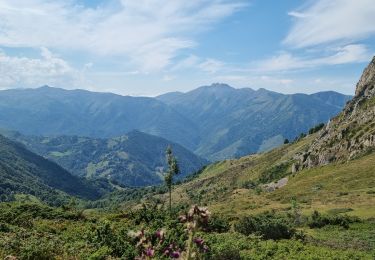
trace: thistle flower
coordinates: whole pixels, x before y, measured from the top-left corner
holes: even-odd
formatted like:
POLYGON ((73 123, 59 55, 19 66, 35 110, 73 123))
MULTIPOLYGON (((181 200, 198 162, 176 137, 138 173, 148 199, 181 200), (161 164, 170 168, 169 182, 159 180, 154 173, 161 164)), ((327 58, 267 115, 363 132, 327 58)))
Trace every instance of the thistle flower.
POLYGON ((164 238, 164 234, 166 233, 162 230, 157 230, 155 234, 156 236, 159 240, 163 240, 164 238))
POLYGON ((155 250, 150 247, 146 249, 145 252, 146 256, 151 257, 153 257, 155 253, 155 250))
POLYGON ((201 238, 194 238, 194 240, 193 240, 196 245, 197 243, 197 246, 202 246, 204 244, 204 240, 201 238))
POLYGON ((175 251, 171 253, 173 254, 169 255, 173 258, 180 258, 181 254, 179 251, 175 251))

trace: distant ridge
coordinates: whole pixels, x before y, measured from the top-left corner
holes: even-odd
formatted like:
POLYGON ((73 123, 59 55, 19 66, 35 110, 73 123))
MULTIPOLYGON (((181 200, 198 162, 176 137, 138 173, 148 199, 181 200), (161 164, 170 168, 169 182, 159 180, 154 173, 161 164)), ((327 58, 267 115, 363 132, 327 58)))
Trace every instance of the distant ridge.
POLYGON ((319 123, 326 122, 333 116, 340 112, 342 108, 351 97, 333 91, 310 94, 297 94, 287 95, 263 89, 254 90, 249 88, 236 89, 224 84, 214 84, 210 86, 204 86, 179 95, 162 95, 157 98, 170 106, 199 127, 200 142, 195 149, 196 153, 212 160, 219 160, 231 157, 239 157, 250 153, 259 152, 271 149, 283 143, 285 138, 292 139, 319 123))
POLYGON ((209 162, 197 156, 180 145, 171 142, 163 138, 150 135, 134 130, 122 136, 108 139, 73 136, 58 136, 54 137, 26 136, 16 132, 3 130, 4 134, 15 140, 19 141, 35 152, 57 163, 74 174, 81 177, 85 177, 89 179, 104 178, 108 179, 112 182, 122 184, 122 186, 144 186, 161 184, 163 181, 163 172, 166 171, 165 151, 170 144, 177 158, 181 172, 176 179, 181 179, 199 170, 209 162))
POLYGON ((285 138, 292 139, 319 123, 326 122, 333 116, 337 114, 351 97, 334 92, 323 92, 310 95, 302 94, 286 95, 264 89, 254 90, 249 88, 235 89, 226 84, 217 83, 212 85, 201 87, 186 93, 174 92, 165 94, 155 98, 122 96, 109 93, 98 93, 81 90, 71 90, 57 89, 45 86, 37 89, 23 89, 0 91, 0 127, 19 131, 27 135, 57 136, 64 135, 72 135, 99 138, 110 138, 123 135, 133 130, 137 129, 145 133, 161 137, 179 144, 201 156, 212 161, 243 156, 247 154, 266 151, 283 143, 285 138))

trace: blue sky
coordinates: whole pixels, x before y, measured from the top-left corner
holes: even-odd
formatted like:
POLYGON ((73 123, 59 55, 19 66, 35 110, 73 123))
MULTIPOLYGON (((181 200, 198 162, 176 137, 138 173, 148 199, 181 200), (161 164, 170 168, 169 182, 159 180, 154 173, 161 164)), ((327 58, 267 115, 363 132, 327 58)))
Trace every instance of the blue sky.
POLYGON ((270 0, 195 0, 191 1, 181 0, 70 0, 66 1, 42 0, 0 0, 0 89, 41 86, 48 85, 70 89, 80 88, 96 91, 109 91, 125 95, 152 96, 171 91, 186 91, 216 82, 227 83, 236 88, 249 87, 256 89, 264 88, 283 93, 311 93, 326 90, 333 90, 349 94, 354 94, 355 85, 363 69, 375 53, 375 5, 372 0, 309 0, 305 1, 289 0, 278 1, 270 0))

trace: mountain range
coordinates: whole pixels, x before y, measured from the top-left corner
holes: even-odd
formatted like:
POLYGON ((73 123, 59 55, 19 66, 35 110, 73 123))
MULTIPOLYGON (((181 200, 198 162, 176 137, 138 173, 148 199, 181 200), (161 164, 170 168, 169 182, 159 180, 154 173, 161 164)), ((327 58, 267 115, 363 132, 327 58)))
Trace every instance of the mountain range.
POLYGON ((209 162, 204 159, 199 157, 180 145, 171 142, 165 139, 147 134, 134 130, 123 136, 108 139, 72 136, 45 137, 39 136, 28 136, 12 131, 6 131, 2 130, 1 132, 8 137, 23 144, 29 149, 34 152, 57 163, 75 175, 89 179, 105 178, 109 180, 113 183, 128 186, 141 186, 156 185, 163 182, 163 174, 167 169, 165 151, 170 145, 179 163, 180 173, 176 178, 181 179, 199 170, 209 162))
POLYGON ((52 136, 68 135, 98 138, 111 138, 121 136, 133 130, 138 130, 145 133, 161 137, 181 145, 201 156, 212 161, 242 156, 251 153, 266 151, 283 143, 285 138, 292 139, 318 123, 325 122, 338 113, 351 97, 334 92, 322 92, 310 95, 304 94, 286 95, 262 89, 256 91, 248 88, 236 89, 224 84, 213 84, 186 93, 174 92, 159 96, 155 98, 122 96, 109 93, 98 93, 81 90, 67 90, 52 88, 47 86, 35 89, 0 90, 0 127, 15 130, 27 135, 52 136))
MULTIPOLYGON (((313 131, 303 137, 265 153, 250 155, 237 159, 227 160, 211 164, 195 178, 176 187, 172 196, 175 203, 206 205, 215 212, 219 212, 232 218, 269 211, 287 212, 292 209, 294 201, 299 211, 308 214, 314 209, 334 215, 350 212, 351 216, 360 216, 364 219, 373 219, 375 212, 375 115, 375 56, 364 72, 356 87, 356 93, 353 99, 347 103, 341 112, 333 118, 317 132, 313 131)), ((158 199, 167 201, 169 194, 164 194, 158 199)))
POLYGON ((207 87, 202 87, 187 93, 171 93, 156 97, 199 126, 200 143, 193 150, 198 154, 213 160, 220 160, 230 157, 239 157, 251 153, 267 151, 283 143, 285 138, 292 139, 301 133, 306 131, 311 127, 319 123, 328 121, 330 117, 338 113, 351 97, 334 92, 322 92, 310 95, 300 94, 286 95, 262 89, 256 91, 249 88, 236 89, 224 84, 214 84, 207 87))

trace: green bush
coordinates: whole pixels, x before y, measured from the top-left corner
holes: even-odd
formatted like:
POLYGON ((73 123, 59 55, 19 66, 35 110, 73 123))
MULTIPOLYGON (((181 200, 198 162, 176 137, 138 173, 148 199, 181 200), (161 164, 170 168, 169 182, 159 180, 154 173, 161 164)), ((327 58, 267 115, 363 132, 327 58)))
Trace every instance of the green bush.
POLYGON ((210 249, 209 253, 206 258, 208 259, 233 260, 241 259, 240 251, 244 250, 248 250, 253 246, 251 241, 248 237, 238 233, 223 233, 221 234, 215 234, 206 236, 205 238, 208 242, 209 247, 210 249))
POLYGON ((340 226, 344 228, 349 228, 349 224, 360 221, 359 218, 355 217, 351 217, 346 215, 336 215, 332 216, 324 215, 320 214, 318 211, 314 211, 309 219, 308 224, 309 228, 321 228, 328 225, 335 225, 340 226))
POLYGON ((242 218, 239 222, 235 224, 235 230, 240 233, 247 235, 253 234, 262 236, 263 239, 271 239, 275 240, 282 239, 288 239, 292 238, 295 233, 295 229, 290 226, 289 220, 283 217, 275 216, 270 213, 266 213, 254 216, 249 216, 242 218))
POLYGON ((34 237, 36 238, 31 239, 21 248, 20 253, 20 259, 35 260, 47 260, 54 259, 55 251, 58 247, 55 243, 47 238, 38 238, 34 237))
POLYGON ((317 125, 309 130, 309 134, 312 134, 317 132, 321 130, 325 125, 324 123, 321 123, 317 125))
POLYGON ((98 250, 91 255, 88 259, 91 260, 103 260, 107 259, 107 256, 110 255, 111 255, 111 250, 106 246, 99 248, 98 250))
POLYGON ((289 173, 290 163, 280 163, 268 169, 262 173, 261 174, 258 181, 260 183, 269 183, 273 181, 276 181, 288 175, 289 173))
POLYGON ((0 232, 2 232, 6 233, 10 231, 10 230, 9 226, 5 223, 0 222, 0 232))
POLYGON ((208 222, 207 231, 212 232, 216 232, 221 233, 229 231, 231 226, 230 225, 229 221, 226 219, 216 215, 213 215, 209 220, 208 222))

